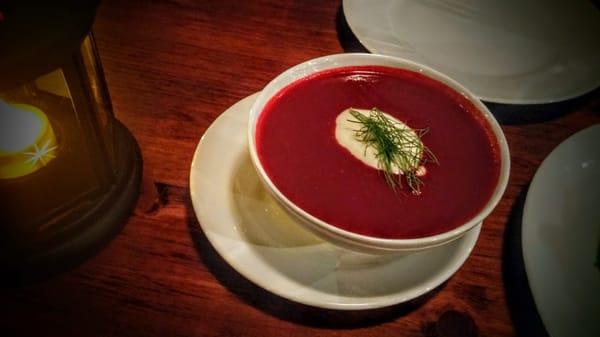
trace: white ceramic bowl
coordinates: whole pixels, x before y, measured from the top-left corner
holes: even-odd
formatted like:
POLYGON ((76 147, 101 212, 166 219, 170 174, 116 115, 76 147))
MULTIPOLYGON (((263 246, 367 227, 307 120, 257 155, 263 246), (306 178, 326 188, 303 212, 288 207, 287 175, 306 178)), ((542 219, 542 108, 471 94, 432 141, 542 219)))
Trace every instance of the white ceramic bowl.
POLYGON ((501 198, 508 182, 510 161, 507 143, 503 133, 495 118, 483 104, 467 89, 442 73, 420 64, 414 62, 393 57, 370 54, 337 54, 310 60, 286 70, 269 83, 262 91, 255 102, 250 112, 248 130, 249 151, 254 165, 265 187, 275 198, 298 222, 324 239, 338 246, 359 252, 376 254, 394 252, 408 252, 421 250, 445 244, 462 236, 466 232, 481 222, 494 208, 501 198), (279 190, 266 173, 259 159, 256 148, 255 136, 258 119, 270 99, 288 85, 295 81, 317 72, 328 69, 358 65, 378 65, 411 70, 443 83, 463 95, 474 104, 489 123, 499 145, 501 163, 499 179, 492 196, 480 212, 470 220, 462 225, 449 231, 435 235, 411 239, 386 239, 367 236, 347 231, 327 223, 313 216, 292 202, 279 190))

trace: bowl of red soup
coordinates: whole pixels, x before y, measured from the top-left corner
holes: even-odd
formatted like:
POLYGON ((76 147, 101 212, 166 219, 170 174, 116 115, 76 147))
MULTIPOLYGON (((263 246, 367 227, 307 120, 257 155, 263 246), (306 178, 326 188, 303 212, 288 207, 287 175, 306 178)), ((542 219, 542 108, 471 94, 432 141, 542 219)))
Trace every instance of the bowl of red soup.
POLYGON ((248 134, 251 159, 265 187, 275 198, 299 223, 333 244, 356 251, 371 253, 414 251, 442 245, 458 238, 484 220, 499 202, 507 184, 509 173, 509 150, 502 131, 492 114, 470 91, 440 72, 413 62, 392 57, 369 54, 340 54, 310 60, 285 71, 268 84, 257 98, 250 112, 248 134))

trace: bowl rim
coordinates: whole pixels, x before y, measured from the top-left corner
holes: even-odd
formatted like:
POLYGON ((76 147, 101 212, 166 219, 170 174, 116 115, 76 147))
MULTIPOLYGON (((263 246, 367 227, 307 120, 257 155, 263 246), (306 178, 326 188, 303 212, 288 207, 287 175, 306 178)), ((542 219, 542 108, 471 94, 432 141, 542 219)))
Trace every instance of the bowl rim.
POLYGON ((290 68, 281 73, 268 83, 258 96, 249 113, 248 132, 248 146, 252 162, 261 180, 272 194, 289 210, 295 213, 309 224, 312 229, 321 232, 326 231, 337 239, 364 247, 392 251, 433 247, 454 240, 484 220, 493 210, 501 199, 508 184, 510 169, 510 158, 508 145, 502 129, 496 119, 484 104, 470 91, 455 80, 432 68, 412 61, 392 56, 364 53, 343 53, 324 56, 306 61, 290 68), (499 176, 492 195, 482 209, 473 217, 461 225, 448 231, 423 237, 399 239, 375 237, 349 231, 330 224, 309 213, 287 198, 272 181, 266 172, 259 158, 256 147, 255 136, 257 122, 267 103, 287 86, 296 81, 321 71, 337 68, 360 65, 387 66, 417 72, 435 81, 441 82, 471 102, 481 114, 489 125, 498 143, 500 160, 500 169, 499 176))

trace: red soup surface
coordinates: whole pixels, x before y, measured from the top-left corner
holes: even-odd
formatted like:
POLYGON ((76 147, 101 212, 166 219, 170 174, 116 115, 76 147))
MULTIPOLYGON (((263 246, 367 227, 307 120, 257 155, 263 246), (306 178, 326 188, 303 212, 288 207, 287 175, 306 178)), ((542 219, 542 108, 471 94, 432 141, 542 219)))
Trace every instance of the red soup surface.
POLYGON ((441 83, 415 72, 380 66, 359 66, 338 68, 320 72, 295 82, 284 88, 268 102, 257 124, 256 140, 259 159, 271 180, 288 199, 312 215, 328 223, 351 232, 382 238, 417 238, 441 233, 460 226, 477 214, 490 199, 499 178, 500 162, 498 145, 488 124, 473 104, 458 93, 441 83), (405 180, 401 189, 395 192, 387 185, 382 172, 364 164, 338 143, 335 137, 335 120, 338 114, 349 107, 364 109, 378 108, 402 121, 412 128, 430 128, 422 141, 439 158, 439 165, 427 163, 421 195, 410 194, 405 180))

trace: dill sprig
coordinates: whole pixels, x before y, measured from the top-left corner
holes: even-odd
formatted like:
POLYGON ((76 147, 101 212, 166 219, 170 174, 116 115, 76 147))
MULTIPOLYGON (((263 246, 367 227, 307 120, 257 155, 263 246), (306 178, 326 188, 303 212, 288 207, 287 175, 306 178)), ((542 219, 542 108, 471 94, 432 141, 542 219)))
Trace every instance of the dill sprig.
POLYGON ((403 174, 412 193, 417 195, 421 193, 421 188, 424 184, 422 180, 417 173, 419 167, 428 162, 439 163, 437 158, 430 149, 425 146, 421 140, 424 135, 430 130, 426 129, 411 129, 386 117, 378 108, 372 108, 368 116, 351 108, 349 112, 357 120, 349 120, 362 126, 355 131, 356 138, 365 144, 365 153, 368 147, 374 148, 379 168, 383 171, 386 182, 394 191, 402 185, 401 177, 403 174), (395 177, 396 171, 400 171, 398 177, 395 177))

